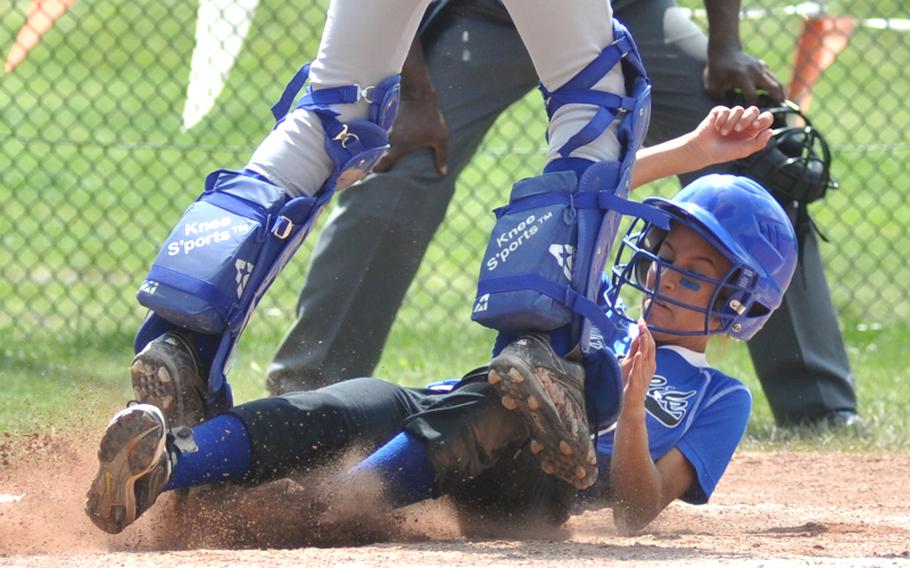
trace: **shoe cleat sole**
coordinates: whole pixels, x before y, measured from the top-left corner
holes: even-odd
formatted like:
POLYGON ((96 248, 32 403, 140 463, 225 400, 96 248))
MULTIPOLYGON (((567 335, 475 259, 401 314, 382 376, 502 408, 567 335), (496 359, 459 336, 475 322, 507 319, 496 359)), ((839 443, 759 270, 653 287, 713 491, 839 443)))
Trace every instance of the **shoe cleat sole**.
POLYGON ((163 417, 131 407, 115 415, 102 438, 98 455, 99 469, 87 495, 86 513, 94 524, 108 533, 118 534, 138 517, 135 489, 136 481, 148 474, 157 466, 165 449, 166 434, 163 417))
POLYGON ((520 414, 533 434, 529 450, 540 460, 542 470, 549 475, 553 475, 573 485, 578 489, 586 489, 595 483, 598 473, 595 448, 586 427, 577 423, 585 418, 566 413, 560 413, 545 390, 544 384, 553 380, 547 376, 547 370, 542 368, 531 370, 519 358, 502 355, 492 361, 487 381, 494 386, 500 394, 503 407, 520 414))
POLYGON ((134 394, 139 401, 158 407, 169 421, 174 418, 179 412, 175 404, 177 396, 176 386, 163 362, 153 355, 143 352, 136 356, 130 370, 134 394))
POLYGON ((135 356, 130 368, 134 396, 138 401, 158 407, 162 412, 168 424, 172 426, 194 426, 205 418, 204 393, 196 392, 201 386, 195 389, 192 383, 198 382, 195 371, 186 364, 181 366, 178 348, 190 349, 186 345, 179 346, 176 339, 169 339, 170 343, 149 343, 144 350, 135 356), (180 368, 184 368, 184 376, 180 381, 180 368))

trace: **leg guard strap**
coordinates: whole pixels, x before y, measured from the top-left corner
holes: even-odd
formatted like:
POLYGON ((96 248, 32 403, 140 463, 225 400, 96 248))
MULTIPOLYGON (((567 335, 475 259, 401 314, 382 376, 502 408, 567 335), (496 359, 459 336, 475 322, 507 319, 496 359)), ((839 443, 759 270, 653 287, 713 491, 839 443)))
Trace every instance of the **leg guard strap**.
MULTIPOLYGON (((341 191, 366 175, 389 147, 388 133, 397 115, 400 98, 400 77, 396 75, 388 78, 377 85, 364 88, 359 85, 352 85, 314 90, 310 84, 294 108, 309 110, 318 116, 325 132, 325 148, 334 163, 334 170, 319 192, 341 191), (344 123, 338 120, 338 113, 331 105, 356 103, 363 99, 370 104, 369 120, 355 120, 344 123)), ((310 68, 309 62, 299 70, 288 84, 279 100, 271 109, 276 120, 276 127, 286 118, 294 99, 307 82, 310 68)))
POLYGON ((559 154, 567 159, 573 151, 595 140, 619 117, 630 116, 626 128, 636 134, 629 139, 634 147, 631 153, 632 159, 646 132, 650 116, 650 84, 635 43, 628 31, 619 21, 613 19, 614 42, 609 45, 590 63, 566 83, 553 91, 547 90, 542 84, 539 88, 544 99, 548 116, 551 120, 558 109, 569 104, 585 104, 600 107, 588 124, 566 142, 559 150, 559 154), (594 85, 610 71, 617 63, 621 63, 630 95, 624 96, 593 89, 594 85))

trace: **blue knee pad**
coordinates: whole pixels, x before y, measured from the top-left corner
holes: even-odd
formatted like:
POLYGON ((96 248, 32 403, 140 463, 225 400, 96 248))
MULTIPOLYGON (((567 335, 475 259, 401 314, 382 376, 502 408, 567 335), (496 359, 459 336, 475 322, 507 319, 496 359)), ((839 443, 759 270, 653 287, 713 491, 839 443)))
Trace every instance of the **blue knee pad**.
POLYGON ((495 211, 497 220, 481 266, 472 319, 499 332, 551 331, 571 324, 573 342, 588 352, 592 325, 605 328, 613 326, 596 302, 604 266, 623 214, 649 219, 661 226, 667 226, 666 216, 656 209, 627 200, 635 156, 646 132, 650 116, 650 85, 632 38, 621 24, 614 20, 614 41, 593 61, 562 87, 551 92, 541 87, 550 117, 562 106, 568 104, 590 104, 600 107, 591 121, 558 150, 562 157, 549 165, 546 173, 514 184, 509 204, 495 211), (572 151, 596 139, 617 119, 620 154, 618 161, 579 166, 580 160, 569 157, 572 151), (624 96, 593 90, 592 86, 617 64, 621 64, 629 95, 624 96))
MULTIPOLYGON (((233 404, 224 369, 235 345, 260 299, 312 229, 319 215, 334 193, 365 176, 388 147, 388 134, 398 109, 399 81, 397 75, 366 89, 356 85, 317 90, 308 88, 295 107, 310 110, 319 117, 326 135, 325 147, 335 166, 329 178, 313 196, 290 197, 284 190, 255 172, 219 170, 207 176, 203 193, 184 213, 161 249, 137 295, 139 303, 153 311, 137 333, 135 351, 140 352, 147 343, 175 326, 195 332, 198 354, 204 368, 208 369, 210 405, 220 408, 233 404), (342 123, 330 105, 354 103, 363 99, 370 102, 370 119, 342 123)), ((272 110, 280 125, 308 77, 309 63, 297 72, 272 110)))
POLYGON ((281 188, 251 173, 219 170, 207 176, 204 191, 186 211, 163 245, 137 295, 140 303, 177 326, 206 334, 215 334, 242 329, 247 314, 311 229, 319 212, 332 194, 289 199, 281 188))

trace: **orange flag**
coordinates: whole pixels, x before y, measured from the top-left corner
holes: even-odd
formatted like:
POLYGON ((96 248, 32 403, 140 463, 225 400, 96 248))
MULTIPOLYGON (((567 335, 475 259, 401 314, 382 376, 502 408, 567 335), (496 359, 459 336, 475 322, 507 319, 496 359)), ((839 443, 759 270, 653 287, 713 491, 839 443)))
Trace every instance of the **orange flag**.
POLYGON ((823 73, 834 61, 839 53, 845 49, 856 22, 853 17, 820 15, 805 19, 802 32, 798 40, 793 73, 788 94, 788 98, 798 104, 805 113, 811 103, 813 87, 823 73))
POLYGON ((29 51, 39 43, 43 34, 50 30, 56 20, 65 13, 75 4, 76 0, 33 0, 28 10, 26 23, 21 27, 14 44, 9 51, 5 66, 5 73, 9 74, 20 63, 25 59, 29 51))

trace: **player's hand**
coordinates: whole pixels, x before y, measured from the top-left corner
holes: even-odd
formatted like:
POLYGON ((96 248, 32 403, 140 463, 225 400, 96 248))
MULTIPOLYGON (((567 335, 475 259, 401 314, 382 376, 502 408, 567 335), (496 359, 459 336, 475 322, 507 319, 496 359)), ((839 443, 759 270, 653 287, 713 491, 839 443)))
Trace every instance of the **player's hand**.
POLYGON ((434 152, 436 170, 442 175, 447 175, 448 133, 447 127, 437 105, 435 94, 430 93, 425 95, 401 99, 398 116, 390 132, 390 148, 373 169, 376 173, 387 171, 402 157, 419 148, 428 147, 434 152))
POLYGON ((740 106, 731 107, 716 106, 693 132, 692 149, 698 154, 699 158, 709 164, 722 163, 746 157, 766 146, 772 135, 771 126, 773 122, 773 115, 767 111, 762 112, 756 107, 752 106, 744 108, 740 106))
POLYGON ((780 102, 785 98, 784 87, 772 72, 764 61, 731 47, 727 49, 709 51, 707 64, 705 68, 703 78, 704 90, 708 95, 716 100, 723 100, 727 93, 734 90, 741 91, 746 104, 755 104, 757 100, 757 89, 765 90, 774 102, 780 102))
POLYGON ((643 409, 645 400, 651 380, 656 370, 656 345, 644 319, 638 321, 638 334, 631 344, 628 354, 620 364, 624 383, 623 404, 623 409, 643 409))

